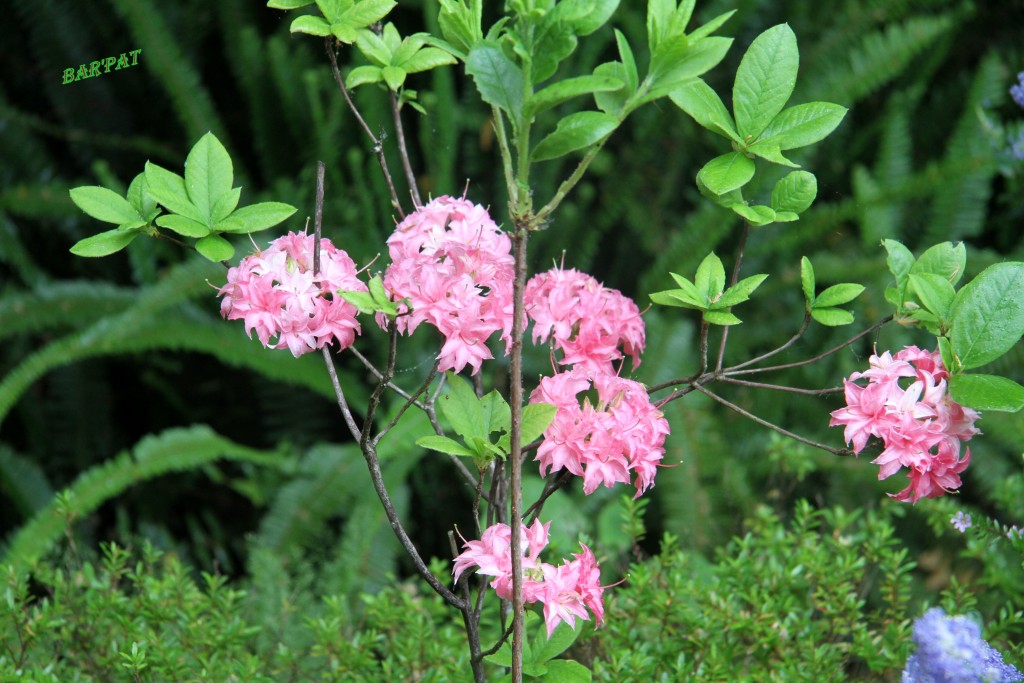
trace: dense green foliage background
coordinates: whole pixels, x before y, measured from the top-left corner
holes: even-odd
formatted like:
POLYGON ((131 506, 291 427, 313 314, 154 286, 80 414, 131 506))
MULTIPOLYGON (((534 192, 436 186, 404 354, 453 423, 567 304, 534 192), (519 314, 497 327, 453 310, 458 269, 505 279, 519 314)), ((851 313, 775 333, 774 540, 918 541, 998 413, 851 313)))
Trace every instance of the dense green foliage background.
MULTIPOLYGON (((169 244, 139 240, 118 256, 95 260, 72 257, 67 248, 101 228, 70 203, 68 188, 84 184, 125 185, 148 159, 178 170, 190 145, 212 129, 234 158, 244 203, 277 199, 312 215, 315 161, 327 163, 326 234, 364 265, 380 251, 394 223, 374 159, 335 87, 319 40, 289 34, 286 15, 246 0, 158 2, 151 0, 38 0, 13 4, 0 34, 0 269, 0 533, 8 540, 83 472, 134 449, 77 486, 75 552, 93 557, 99 540, 149 541, 199 569, 242 577, 300 576, 314 594, 340 593, 359 611, 359 591, 375 591, 406 570, 342 424, 318 359, 266 351, 220 318, 213 288, 224 280, 221 267, 197 262, 169 244), (141 47, 138 67, 71 84, 60 84, 64 68, 141 47)), ((821 287, 840 280, 865 283, 853 330, 815 328, 778 361, 807 359, 886 314, 883 236, 901 240, 916 252, 943 239, 968 242, 968 277, 1000 259, 1024 259, 1024 162, 1007 151, 1024 118, 1006 92, 1024 66, 1019 0, 852 0, 822 5, 801 1, 721 0, 698 3, 697 21, 739 9, 721 33, 737 37, 732 52, 707 80, 727 101, 739 54, 761 30, 787 20, 800 40, 802 70, 793 102, 825 99, 852 108, 832 137, 793 157, 818 175, 819 200, 797 223, 756 230, 748 244, 743 273, 771 272, 729 339, 728 358, 737 361, 779 345, 800 326, 799 258, 811 258, 821 287)), ((880 484, 868 457, 846 461, 783 440, 693 394, 667 408, 674 432, 645 517, 645 539, 621 519, 637 512, 613 492, 583 498, 577 486, 548 504, 567 551, 580 533, 596 542, 609 584, 633 561, 653 555, 666 531, 697 557, 709 558, 765 504, 787 520, 796 500, 873 510, 904 485, 901 476, 880 484)), ((648 292, 669 287, 668 270, 689 274, 711 249, 730 265, 740 227, 736 216, 701 199, 692 181, 698 168, 725 148, 665 100, 638 113, 613 140, 549 228, 531 241, 533 268, 544 269, 554 260, 586 271, 644 303, 648 292)), ((462 74, 444 69, 411 80, 429 114, 404 113, 422 186, 434 195, 463 192, 501 215, 505 202, 487 112, 462 74)), ((410 419, 387 440, 387 479, 426 556, 450 557, 446 531, 467 520, 469 493, 441 461, 411 445, 424 426, 410 419)), ((985 414, 958 504, 1009 524, 1022 524, 1021 417, 985 414)), ((925 501, 898 514, 894 531, 918 567, 912 575, 913 600, 931 599, 957 575, 966 583, 986 575, 985 556, 960 557, 958 541, 928 525, 928 512, 952 513, 953 503, 925 501)), ((648 311, 648 347, 636 378, 654 384, 696 369, 695 320, 682 311, 648 311)), ((839 445, 842 434, 826 425, 838 401, 729 389, 721 391, 748 410, 807 436, 839 445)), ((815 366, 771 376, 773 382, 821 389, 864 364, 871 349, 933 344, 923 333, 890 327, 815 366)), ((430 338, 402 345, 399 380, 411 384, 424 375, 436 350, 430 338)), ((40 556, 65 532, 63 518, 50 517, 16 541, 40 556)), ((394 19, 406 33, 434 24, 434 1, 402 1, 394 19)), ((589 69, 614 51, 606 28, 582 43, 572 62, 589 69)), ((356 97, 371 127, 388 130, 386 98, 369 86, 356 97)), ((643 3, 624 2, 614 23, 643 46, 643 3)), ((366 394, 366 373, 347 355, 341 362, 353 406, 366 394)), ((1024 608, 1020 587, 1012 596, 993 591, 977 608, 988 619, 1003 605, 1024 608)), ((1019 346, 999 361, 999 373, 1024 381, 1024 350, 1019 346)), ((552 185, 570 170, 569 160, 540 167, 535 181, 552 185)), ((367 324, 361 348, 376 355, 384 338, 367 324)), ((502 386, 504 369, 499 361, 486 370, 485 383, 502 386)), ((545 370, 546 351, 528 357, 528 376, 545 370)), ((1003 634, 1008 641, 1024 639, 1020 624, 1003 634)))

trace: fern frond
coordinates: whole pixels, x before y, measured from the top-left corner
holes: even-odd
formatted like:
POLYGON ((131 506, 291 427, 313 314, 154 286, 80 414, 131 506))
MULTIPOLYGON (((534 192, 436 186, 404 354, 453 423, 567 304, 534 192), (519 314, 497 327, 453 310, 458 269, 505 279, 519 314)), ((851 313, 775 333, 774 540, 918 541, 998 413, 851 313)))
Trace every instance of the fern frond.
POLYGON ((80 327, 101 317, 121 312, 137 298, 138 291, 103 282, 85 281, 61 281, 42 285, 31 291, 11 294, 0 299, 0 340, 13 335, 80 327))
POLYGON ((866 34, 855 48, 843 55, 818 54, 814 61, 815 66, 806 77, 808 85, 805 95, 807 100, 828 100, 849 106, 897 78, 907 67, 915 56, 928 49, 954 25, 952 13, 943 15, 916 17, 899 24, 891 24, 883 29, 866 34))
MULTIPOLYGON (((170 472, 192 470, 222 458, 270 467, 282 467, 286 462, 279 453, 257 450, 243 446, 221 436, 205 425, 195 425, 188 428, 177 428, 144 437, 131 452, 125 451, 103 464, 94 467, 81 474, 64 492, 63 498, 69 500, 76 518, 87 515, 136 484, 170 472)), ((67 521, 60 511, 61 503, 55 499, 14 535, 2 561, 20 570, 30 569, 63 534, 67 521)))
POLYGON ((304 548, 310 540, 319 533, 325 520, 344 511, 361 490, 365 490, 368 477, 363 460, 356 446, 319 445, 306 454, 300 467, 305 476, 293 481, 282 488, 261 523, 255 542, 256 546, 268 549, 277 554, 286 554, 297 548, 304 548))
MULTIPOLYGON (((145 47, 144 65, 162 84, 174 105, 178 118, 191 142, 197 141, 207 131, 211 131, 230 149, 228 130, 216 110, 209 92, 203 85, 194 64, 183 54, 176 41, 174 32, 166 22, 160 8, 149 0, 112 0, 112 4, 124 19, 136 43, 145 47)), ((241 174, 236 166, 236 174, 241 174)))
POLYGON ((10 267, 13 272, 17 274, 21 281, 30 286, 39 285, 47 281, 48 277, 30 255, 19 238, 17 228, 4 211, 0 210, 0 263, 10 267))
POLYGON ((990 53, 980 64, 964 102, 964 110, 951 137, 944 156, 945 163, 963 168, 966 172, 956 184, 948 184, 936 193, 931 218, 927 225, 926 244, 947 240, 957 240, 978 235, 983 227, 992 190, 992 181, 997 169, 995 154, 986 142, 985 123, 979 115, 984 102, 998 98, 1006 88, 1004 80, 1005 69, 996 53, 990 53))
POLYGON ((29 517, 53 498, 53 492, 45 473, 37 463, 19 454, 5 444, 0 444, 0 488, 24 517, 29 517))

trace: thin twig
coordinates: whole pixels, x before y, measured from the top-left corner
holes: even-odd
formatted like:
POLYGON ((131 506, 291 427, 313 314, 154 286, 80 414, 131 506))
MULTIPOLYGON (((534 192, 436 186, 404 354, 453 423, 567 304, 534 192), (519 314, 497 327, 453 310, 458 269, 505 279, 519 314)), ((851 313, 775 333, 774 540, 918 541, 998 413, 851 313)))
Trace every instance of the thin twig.
POLYGON ((401 221, 405 216, 389 170, 381 141, 369 127, 358 110, 347 89, 341 76, 334 51, 335 38, 327 37, 324 42, 334 78, 346 102, 362 128, 373 144, 372 150, 377 157, 391 196, 392 207, 401 221))
POLYGON ((754 368, 736 371, 733 367, 722 372, 724 376, 733 376, 780 370, 811 364, 819 360, 839 351, 871 333, 893 319, 893 315, 889 315, 879 321, 848 340, 812 358, 802 361, 779 365, 761 368, 754 368))
POLYGON ((362 431, 357 425, 345 398, 331 355, 330 349, 327 345, 322 348, 322 353, 329 376, 337 399, 338 405, 348 428, 354 439, 358 441, 362 431))
MULTIPOLYGON (((743 231, 737 248, 737 252, 729 287, 734 286, 738 281, 746 243, 749 235, 750 228, 750 224, 744 221, 743 226, 743 231)), ((723 366, 725 352, 729 331, 731 326, 726 325, 723 330, 720 342, 716 366, 716 371, 721 371, 723 366)))
MULTIPOLYGON (((371 361, 367 358, 352 345, 347 349, 352 352, 374 376, 379 382, 383 377, 383 373, 373 365, 371 361)), ((411 395, 393 382, 388 382, 387 387, 406 400, 414 400, 412 395, 411 395)), ((414 405, 418 408, 425 411, 425 405, 419 401, 415 401, 414 405)), ((431 380, 436 372, 436 363, 431 372, 431 380)))
POLYGON ((809 311, 805 311, 804 319, 800 328, 786 343, 766 353, 729 368, 728 370, 732 371, 744 368, 772 357, 785 350, 801 338, 808 328, 812 318, 809 311))
POLYGON ((826 395, 844 391, 843 387, 834 387, 822 389, 807 389, 774 384, 756 382, 738 379, 726 376, 716 377, 722 382, 756 388, 781 391, 799 394, 818 396, 826 395))
POLYGON ((313 266, 314 278, 320 273, 320 247, 322 232, 323 206, 324 202, 325 180, 325 165, 323 161, 317 161, 317 178, 315 204, 314 231, 315 240, 314 243, 314 255, 313 266))
POLYGON ((808 439, 778 426, 751 413, 710 391, 699 384, 694 384, 694 388, 716 401, 755 422, 788 437, 805 444, 842 456, 854 455, 853 451, 846 448, 837 448, 808 439))
POLYGON ((389 89, 389 96, 392 113, 400 156, 406 178, 415 206, 420 207, 422 203, 417 184, 416 178, 412 168, 407 148, 406 141, 399 104, 395 93, 389 89))

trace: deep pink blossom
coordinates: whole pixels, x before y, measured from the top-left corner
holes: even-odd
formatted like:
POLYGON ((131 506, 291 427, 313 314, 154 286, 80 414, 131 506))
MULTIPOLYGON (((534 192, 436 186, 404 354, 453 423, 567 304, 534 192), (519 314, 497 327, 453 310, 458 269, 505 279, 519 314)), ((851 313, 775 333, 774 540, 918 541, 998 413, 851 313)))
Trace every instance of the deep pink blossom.
POLYGON ((937 497, 961 486, 960 475, 971 461, 969 448, 961 458, 959 445, 980 432, 974 425, 979 416, 978 412, 955 403, 948 394, 948 374, 938 351, 930 352, 911 345, 893 356, 888 352, 870 357, 868 371, 854 373, 843 383, 847 406, 831 413, 830 426, 844 425, 844 438, 858 454, 872 437, 883 440, 884 450, 872 462, 880 466, 879 479, 884 479, 907 467, 910 483, 907 488, 894 495, 898 500, 916 502, 923 497, 937 497), (855 382, 861 379, 869 380, 865 387, 855 382))
POLYGON ((633 301, 616 290, 605 287, 592 277, 573 269, 555 268, 532 277, 525 287, 524 300, 526 313, 534 322, 533 338, 535 343, 543 343, 550 339, 563 356, 559 364, 567 366, 577 366, 597 372, 614 373, 613 362, 627 355, 632 356, 634 369, 640 364, 640 355, 645 345, 645 328, 639 309, 633 301))
POLYGON ((547 403, 557 406, 556 415, 546 430, 536 456, 543 477, 550 471, 564 469, 584 479, 584 493, 590 494, 600 486, 612 487, 619 482, 629 483, 632 479, 638 496, 652 486, 657 467, 664 455, 664 440, 669 431, 668 422, 652 403, 643 385, 631 380, 601 373, 592 374, 578 368, 542 379, 531 395, 530 403, 547 403), (587 399, 580 403, 577 395, 592 388, 596 390, 598 402, 595 406, 587 399))
MULTIPOLYGON (((537 519, 531 527, 521 526, 521 536, 524 602, 528 604, 540 602, 544 605, 544 615, 548 637, 552 635, 558 624, 564 622, 574 628, 576 618, 589 620, 588 609, 594 616, 595 623, 599 625, 604 621, 603 588, 600 584, 600 570, 592 551, 581 543, 582 552, 557 567, 539 560, 539 555, 548 543, 548 524, 541 524, 537 519)), ((504 524, 495 524, 484 531, 480 541, 463 541, 464 550, 454 561, 454 577, 457 582, 465 571, 475 567, 478 574, 495 577, 490 585, 502 599, 512 600, 511 528, 504 524)))
POLYGON ((314 236, 291 232, 271 242, 267 249, 244 258, 237 266, 229 269, 226 284, 217 291, 222 296, 221 313, 228 320, 243 319, 247 335, 251 337, 253 332, 264 346, 277 349, 288 348, 296 357, 335 341, 342 349, 351 346, 360 330, 355 318, 357 310, 336 293, 341 290, 367 291, 367 286, 357 279, 354 263, 345 251, 335 248, 329 239, 321 239, 321 270, 315 277, 312 271, 314 236))
MULTIPOLYGON (((424 322, 438 329, 446 339, 438 357, 440 371, 451 370, 459 372, 469 364, 477 374, 483 361, 493 357, 486 341, 496 332, 500 332, 507 349, 511 342, 513 261, 510 238, 498 228, 485 209, 464 199, 442 196, 419 208, 402 221, 387 241, 392 262, 385 272, 384 285, 395 301, 403 301, 399 308, 402 313, 395 321, 400 333, 411 333, 424 322)), ((378 316, 378 324, 385 325, 384 316, 378 316)))

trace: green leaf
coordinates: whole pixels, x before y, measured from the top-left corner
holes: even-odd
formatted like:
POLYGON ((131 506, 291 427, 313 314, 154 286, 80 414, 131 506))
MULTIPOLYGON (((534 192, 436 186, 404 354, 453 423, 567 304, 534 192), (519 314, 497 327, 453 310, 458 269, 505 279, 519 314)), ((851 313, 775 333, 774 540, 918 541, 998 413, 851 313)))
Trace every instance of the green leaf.
POLYGON ((845 304, 851 301, 861 294, 865 288, 863 285, 851 283, 840 283, 827 288, 819 295, 815 298, 813 306, 819 308, 829 308, 845 304))
POLYGON ((916 260, 911 268, 909 273, 931 273, 941 276, 954 285, 962 278, 966 265, 966 246, 961 242, 954 244, 950 242, 945 242, 933 246, 928 249, 916 260))
POLYGON ((657 304, 678 307, 690 308, 698 310, 706 310, 710 305, 706 302, 702 303, 690 297, 681 290, 668 290, 664 291, 651 293, 649 296, 652 302, 657 304))
POLYGON ((565 79, 542 89, 529 98, 525 108, 524 115, 528 118, 575 97, 598 92, 608 92, 620 90, 625 86, 620 79, 605 75, 594 74, 565 79))
POLYGON ((752 141, 758 138, 768 125, 782 110, 793 91, 796 81, 799 62, 799 53, 795 35, 787 24, 780 24, 765 31, 755 39, 744 55, 737 71, 733 92, 733 106, 738 132, 744 140, 752 141))
POLYGON ((363 65, 352 69, 346 77, 345 84, 347 88, 352 89, 365 84, 380 82, 383 78, 382 70, 379 66, 363 65))
POLYGON ((701 126, 715 133, 741 143, 741 139, 736 131, 731 117, 721 99, 713 89, 702 80, 697 79, 672 91, 669 96, 672 101, 695 120, 701 126))
POLYGON ((212 224, 213 208, 222 196, 230 192, 233 179, 233 168, 229 154, 221 143, 212 133, 208 132, 194 145, 185 162, 184 182, 190 200, 208 225, 212 224))
POLYGON ((715 253, 711 252, 703 259, 696 272, 694 282, 696 290, 707 297, 710 302, 715 302, 724 289, 725 283, 725 273, 723 263, 715 253))
MULTIPOLYGON (((546 683, 589 683, 593 680, 591 672, 587 667, 575 660, 558 659, 547 661, 545 665, 547 669, 543 679, 546 683)), ((581 620, 579 623, 586 623, 581 620)))
POLYGON ((499 432, 509 433, 511 427, 511 413, 509 405, 497 390, 493 390, 479 400, 480 406, 481 423, 486 426, 488 438, 491 433, 499 432))
POLYGON ((452 455, 464 457, 477 457, 477 453, 458 442, 448 437, 435 435, 431 435, 418 438, 415 443, 420 447, 452 455))
POLYGON ((721 297, 715 304, 715 308, 721 307, 724 308, 733 306, 748 300, 750 295, 768 276, 767 274, 759 274, 745 278, 726 290, 721 297))
POLYGON ((234 247, 226 239, 216 234, 212 234, 197 240, 195 247, 198 252, 211 261, 217 262, 226 261, 234 254, 234 247))
POLYGON ((401 88, 404 83, 407 73, 401 68, 392 66, 388 66, 381 69, 381 74, 389 89, 396 92, 401 88))
POLYGON ((765 159, 774 163, 795 168, 800 166, 787 158, 782 154, 778 145, 770 140, 765 141, 759 141, 744 148, 744 151, 748 154, 752 154, 765 159))
POLYGON ((167 228, 182 236, 196 238, 201 238, 210 234, 210 229, 207 225, 183 216, 175 214, 168 214, 160 216, 156 220, 156 225, 167 228))
POLYGON ((828 326, 840 326, 850 324, 854 321, 854 317, 852 313, 843 309, 833 308, 813 308, 811 311, 812 318, 821 324, 828 326))
POLYGON ((555 7, 554 11, 558 19, 570 25, 574 33, 579 36, 589 35, 607 23, 619 5, 620 0, 561 0, 555 7))
POLYGON ((473 77, 476 87, 484 101, 503 110, 511 116, 514 122, 519 119, 523 107, 524 77, 521 68, 509 59, 498 44, 488 41, 483 41, 472 48, 467 56, 466 65, 466 72, 473 77))
POLYGON ((460 58, 464 60, 468 52, 483 38, 482 29, 482 0, 472 0, 468 6, 463 0, 440 0, 441 10, 438 16, 439 24, 444 38, 461 53, 460 58))
POLYGON ((808 209, 816 197, 817 189, 816 177, 811 173, 804 171, 792 171, 778 181, 773 189, 771 197, 771 206, 777 212, 790 212, 799 214, 808 209))
POLYGON ((290 32, 295 33, 299 32, 317 36, 324 37, 331 35, 331 29, 330 24, 321 17, 310 15, 302 15, 294 19, 290 26, 290 32))
POLYGON ((725 326, 740 324, 742 321, 730 312, 718 310, 711 310, 703 312, 703 318, 707 323, 725 326))
POLYGON ((214 205, 211 210, 211 221, 215 224, 223 220, 233 212, 237 206, 240 198, 241 188, 237 187, 221 196, 214 205))
POLYGON ((72 201, 86 214, 98 220, 118 225, 145 220, 139 211, 126 199, 110 189, 98 186, 85 186, 71 189, 70 194, 72 201))
POLYGON ((729 10, 697 28, 688 35, 689 39, 694 42, 698 41, 710 35, 719 28, 730 18, 735 14, 737 10, 729 10))
POLYGON ((776 221, 776 215, 774 211, 771 207, 762 205, 747 205, 741 202, 738 202, 729 206, 732 210, 753 225, 758 226, 769 224, 776 221))
POLYGON ((812 265, 807 257, 801 257, 801 284, 808 310, 811 308, 815 299, 815 277, 812 265))
POLYGON ((80 240, 70 248, 71 253, 83 257, 102 257, 119 251, 125 247, 142 233, 134 230, 126 230, 114 229, 80 240))
MULTIPOLYGON (((620 115, 634 91, 624 87, 613 91, 598 91, 594 93, 594 99, 597 106, 600 110, 612 115, 620 115)), ((621 82, 626 82, 628 77, 624 66, 618 62, 607 62, 597 66, 594 71, 595 76, 617 80, 621 82)))
POLYGON ((297 9, 314 3, 314 0, 269 0, 267 4, 267 8, 286 10, 297 9))
POLYGON ((574 628, 563 622, 558 625, 552 634, 548 637, 545 623, 540 623, 533 639, 534 643, 539 643, 540 647, 535 647, 534 662, 554 663, 550 661, 567 650, 576 640, 582 631, 585 623, 581 618, 576 623, 574 628))
POLYGON ((762 142, 772 142, 781 150, 786 150, 803 147, 815 143, 828 136, 842 121, 847 111, 846 107, 826 102, 813 102, 795 106, 784 110, 775 117, 759 135, 758 140, 762 142))
POLYGON ((982 374, 961 374, 951 375, 949 382, 950 394, 954 401, 964 406, 981 411, 1017 412, 1024 408, 1024 386, 1005 377, 982 374))
POLYGON ((338 21, 352 28, 364 28, 381 20, 390 13, 397 4, 394 0, 359 0, 350 8, 344 11, 338 21))
POLYGON ((448 53, 440 49, 431 47, 418 50, 413 56, 398 65, 408 73, 417 73, 426 71, 443 66, 456 63, 456 59, 448 53))
POLYGON ((355 290, 339 290, 337 293, 347 302, 356 307, 360 314, 375 314, 379 309, 379 305, 371 293, 355 290))
POLYGON ((908 284, 913 290, 918 300, 923 306, 942 320, 947 318, 949 308, 955 296, 954 286, 940 274, 926 272, 916 273, 912 270, 909 275, 908 284))
POLYGON ((740 188, 750 181, 754 174, 755 168, 754 162, 739 152, 734 152, 719 156, 707 163, 698 174, 698 180, 713 193, 723 195, 733 190, 740 188))
POLYGON ((966 370, 986 364, 1002 355, 1016 344, 1024 333, 1024 262, 1006 262, 989 266, 957 293, 949 309, 950 335, 951 349, 961 368, 966 370))
POLYGON ((452 372, 447 372, 447 379, 449 386, 449 391, 441 397, 440 401, 442 412, 455 431, 467 441, 472 437, 487 438, 488 434, 485 430, 489 427, 483 424, 479 400, 468 382, 452 372))
POLYGON ((151 162, 147 162, 145 166, 145 174, 148 192, 152 195, 154 199, 170 211, 181 215, 200 223, 205 223, 205 218, 190 199, 186 190, 184 178, 151 162))
POLYGON ((621 62, 624 68, 624 79, 627 91, 631 94, 636 91, 639 86, 639 77, 634 55, 630 46, 626 38, 622 32, 617 29, 614 30, 616 42, 621 62))
POLYGON ((612 133, 619 124, 617 117, 605 113, 593 111, 585 111, 572 114, 561 119, 553 132, 539 142, 531 154, 531 159, 535 161, 551 160, 590 146, 599 142, 612 133))
POLYGON ((263 202, 243 207, 233 212, 230 217, 238 221, 244 226, 227 232, 249 233, 266 229, 275 226, 288 218, 296 212, 296 208, 288 204, 277 202, 263 202))
POLYGON ((544 403, 531 403, 523 407, 522 420, 520 429, 522 444, 526 445, 542 435, 550 424, 557 412, 557 406, 544 403))
POLYGON ((723 60, 734 39, 721 37, 706 38, 696 43, 690 43, 687 47, 685 38, 678 39, 684 47, 679 54, 659 52, 657 60, 653 59, 648 77, 649 89, 644 101, 649 101, 669 94, 676 89, 710 70, 723 60))
POLYGON ((887 264, 897 283, 898 297, 900 301, 899 306, 905 299, 905 290, 909 273, 915 262, 912 252, 900 242, 885 238, 881 243, 887 252, 887 264))
POLYGON ((141 215, 144 220, 152 220, 152 215, 157 211, 155 200, 148 191, 144 172, 137 175, 132 181, 129 186, 126 197, 128 201, 137 212, 141 215))

